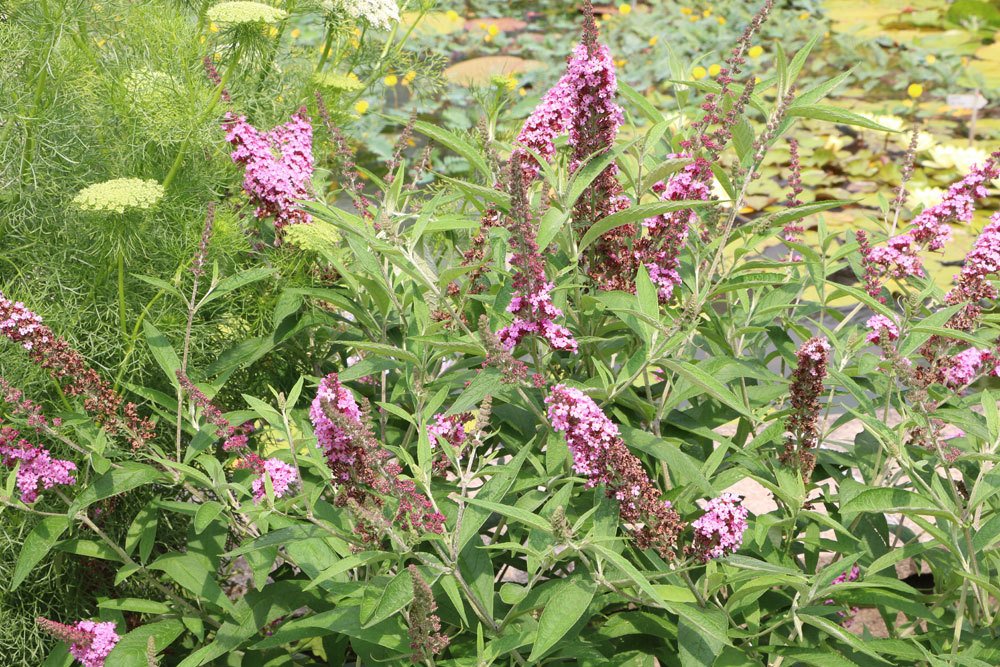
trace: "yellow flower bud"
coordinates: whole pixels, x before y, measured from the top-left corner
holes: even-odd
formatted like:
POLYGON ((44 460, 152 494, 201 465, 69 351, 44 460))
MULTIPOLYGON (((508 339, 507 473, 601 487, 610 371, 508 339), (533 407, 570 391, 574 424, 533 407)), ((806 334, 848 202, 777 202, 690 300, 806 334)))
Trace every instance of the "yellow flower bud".
POLYGON ((681 14, 685 15, 689 15, 692 13, 692 9, 687 7, 681 7, 680 10, 681 14))
POLYGON ((497 36, 500 32, 498 25, 494 23, 489 25, 487 29, 487 33, 492 36, 497 36))
POLYGON ((357 114, 362 115, 368 111, 369 107, 369 102, 366 100, 360 100, 354 105, 354 109, 357 114))
POLYGON ((697 66, 692 69, 692 76, 695 80, 699 80, 705 78, 707 72, 705 68, 701 66, 697 66))
POLYGON ((708 69, 708 76, 714 77, 718 75, 721 71, 721 66, 718 64, 711 64, 708 69))
POLYGON ((629 4, 622 3, 624 4, 619 5, 618 10, 621 15, 628 15, 632 10, 632 6, 629 4))
POLYGON ((404 85, 408 85, 412 83, 415 79, 417 75, 416 71, 410 70, 404 76, 402 80, 404 85))
POLYGON ((396 75, 390 74, 385 77, 383 81, 384 81, 385 86, 390 87, 395 87, 398 83, 398 79, 396 75))
POLYGON ((921 84, 913 83, 907 87, 907 93, 911 98, 916 99, 920 97, 923 93, 923 87, 921 84))
POLYGON ((716 16, 716 20, 719 25, 725 25, 727 22, 726 18, 722 16, 718 16, 717 18, 716 16))
POLYGON ((219 31, 219 29, 218 25, 213 22, 210 22, 208 27, 209 31, 215 33, 219 31))
POLYGON ((452 10, 448 10, 446 13, 446 17, 451 21, 456 21, 460 20, 460 15, 456 11, 452 10))
POLYGON ((658 36, 654 35, 648 41, 649 46, 653 47, 657 44, 658 40, 658 36))
POLYGON ((926 64, 933 64, 937 61, 937 57, 936 56, 932 54, 928 54, 925 59, 926 64))
POLYGON ((290 31, 290 35, 292 39, 296 39, 300 37, 301 35, 301 30, 297 28, 294 29, 290 31))
POLYGON ((747 53, 749 57, 755 59, 760 57, 763 53, 763 49, 760 45, 755 45, 748 49, 747 53))

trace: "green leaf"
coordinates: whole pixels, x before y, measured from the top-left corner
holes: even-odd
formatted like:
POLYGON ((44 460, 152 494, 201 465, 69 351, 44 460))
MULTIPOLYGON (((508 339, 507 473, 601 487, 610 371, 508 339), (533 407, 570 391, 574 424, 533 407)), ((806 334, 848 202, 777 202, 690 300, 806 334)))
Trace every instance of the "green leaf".
POLYGON ((200 505, 195 515, 193 522, 193 527, 196 534, 200 534, 213 521, 221 514, 224 508, 222 504, 216 501, 209 501, 204 502, 200 505))
POLYGON ((106 659, 106 665, 110 666, 133 667, 145 667, 150 664, 147 660, 147 652, 150 638, 152 638, 155 653, 161 652, 177 639, 184 630, 184 626, 180 620, 174 619, 167 619, 141 625, 123 636, 106 659))
POLYGON ((702 370, 697 366, 688 362, 676 361, 669 359, 664 359, 661 363, 666 367, 734 410, 741 415, 753 420, 753 416, 748 411, 741 401, 724 385, 718 379, 702 370))
POLYGON ((639 220, 674 211, 702 207, 715 203, 698 200, 683 200, 681 201, 662 201, 636 205, 608 216, 596 222, 588 229, 579 242, 578 250, 581 254, 586 248, 602 236, 612 230, 639 220))
POLYGON ((276 273, 276 269, 260 267, 255 267, 240 272, 232 276, 228 276, 222 280, 202 299, 199 305, 202 306, 228 293, 245 286, 272 276, 276 273))
POLYGON ((120 598, 102 601, 98 605, 99 608, 103 609, 150 614, 169 614, 171 610, 169 606, 161 602, 150 600, 135 598, 120 598))
POLYGON ((214 604, 228 611, 234 611, 233 604, 225 595, 219 585, 215 580, 207 559, 192 553, 169 553, 162 556, 149 565, 149 569, 163 572, 179 585, 192 593, 200 599, 214 604))
POLYGON ((881 125, 868 118, 842 108, 828 105, 813 104, 790 106, 787 111, 787 117, 801 117, 827 121, 835 123, 861 127, 888 133, 896 133, 896 131, 881 125))
POLYGON ((352 555, 340 560, 335 564, 325 569, 321 572, 306 586, 305 590, 307 591, 336 576, 353 569, 364 565, 391 557, 392 553, 373 551, 367 551, 352 555))
POLYGON ((427 122, 419 120, 413 123, 413 128, 422 134, 450 149, 466 159, 468 163, 488 179, 492 179, 492 174, 486 161, 477 149, 456 134, 441 127, 427 122))
MULTIPOLYGON (((727 623, 724 615, 720 610, 706 611, 698 610, 697 614, 701 617, 701 623, 696 623, 684 616, 679 617, 677 633, 679 656, 682 667, 711 667, 717 657, 722 651, 725 645, 718 637, 726 637, 727 623), (705 626, 711 626, 714 632, 705 632, 705 626)), ((687 610, 696 609, 691 605, 686 605, 687 610)))
POLYGON ((25 540, 20 552, 11 578, 9 590, 13 591, 17 589, 34 568, 47 554, 58 541, 70 524, 70 518, 61 516, 55 516, 44 518, 34 527, 25 540))
POLYGON ((366 587, 365 596, 362 601, 360 613, 363 628, 368 628, 387 619, 407 606, 414 599, 414 594, 412 577, 407 569, 403 568, 382 588, 366 587))
POLYGON ((179 382, 175 372, 181 367, 180 360, 167 339, 149 320, 143 320, 143 327, 146 340, 154 359, 164 372, 172 386, 179 387, 179 382))
POLYGON ((814 626, 827 634, 838 639, 849 646, 853 649, 865 654, 879 661, 887 664, 891 664, 872 650, 862 641, 839 625, 825 618, 806 614, 800 614, 799 617, 804 622, 814 626))
POLYGON ((543 250, 548 247, 560 230, 571 217, 568 212, 564 212, 553 206, 551 206, 542 217, 539 222, 536 240, 539 249, 543 250))
POLYGON ((162 473, 153 467, 143 464, 125 461, 118 467, 97 478, 94 482, 80 493, 74 501, 67 514, 72 517, 78 512, 93 503, 155 482, 161 479, 162 473))
POLYGON ((629 102, 638 108, 642 115, 650 121, 654 123, 659 123, 665 120, 662 113, 646 99, 646 97, 627 84, 623 81, 618 81, 618 93, 629 102))
POLYGON ((539 659, 564 638, 582 617, 589 607, 597 588, 596 583, 587 575, 572 575, 557 582, 554 586, 548 603, 544 608, 538 622, 536 638, 528 661, 533 662, 539 659))
POLYGON ((477 498, 467 498, 466 502, 472 505, 484 508, 546 533, 551 533, 551 526, 549 522, 535 514, 514 506, 484 500, 477 498))
MULTIPOLYGON (((495 470, 491 478, 477 491, 476 498, 482 502, 501 502, 510 489, 521 468, 531 451, 531 443, 526 443, 511 461, 495 470)), ((463 550, 466 544, 477 534, 492 512, 485 507, 467 506, 459 534, 458 549, 463 550)))
POLYGON ((865 490, 845 503, 840 510, 842 514, 862 512, 884 514, 910 514, 940 516, 958 521, 952 512, 940 507, 930 500, 919 494, 899 488, 876 488, 865 490))

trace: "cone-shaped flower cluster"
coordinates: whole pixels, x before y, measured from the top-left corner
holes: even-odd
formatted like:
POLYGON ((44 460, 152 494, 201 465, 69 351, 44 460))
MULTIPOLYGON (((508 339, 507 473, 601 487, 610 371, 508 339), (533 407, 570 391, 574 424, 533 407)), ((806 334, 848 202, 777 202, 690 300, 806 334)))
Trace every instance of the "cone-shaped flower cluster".
POLYGON ((84 409, 112 434, 125 433, 135 449, 140 447, 153 436, 153 425, 148 419, 139 417, 135 403, 125 403, 122 397, 86 363, 82 355, 71 347, 68 342, 55 335, 50 328, 44 325, 41 317, 26 308, 23 303, 12 301, 0 292, 0 335, 21 346, 26 350, 31 361, 47 371, 52 379, 60 383, 65 394, 69 396, 79 396, 83 399, 84 409))
POLYGON ((276 458, 268 458, 263 462, 259 477, 252 482, 252 487, 254 502, 259 503, 266 495, 265 475, 270 479, 275 498, 282 498, 298 479, 296 468, 276 458))
POLYGON ((307 199, 314 166, 312 150, 312 127, 303 107, 286 123, 263 133, 248 123, 246 117, 227 114, 224 126, 227 131, 226 139, 233 145, 232 161, 245 167, 243 188, 257 207, 255 213, 257 218, 273 217, 276 233, 287 225, 311 221, 311 217, 297 206, 297 200, 307 199))
MULTIPOLYGON (((382 508, 387 497, 399 500, 393 523, 406 530, 440 533, 444 529, 444 516, 434 510, 431 501, 417 490, 414 481, 400 478, 402 467, 378 442, 362 417, 363 413, 349 390, 341 384, 336 374, 330 374, 321 381, 310 409, 310 416, 318 442, 336 481, 341 487, 342 493, 337 500, 339 504, 357 503, 363 509, 382 508)), ((362 517, 357 531, 367 540, 375 541, 379 527, 362 517)))
POLYGON ((516 316, 513 322, 499 331, 498 336, 507 350, 512 350, 526 335, 537 334, 544 338, 553 349, 577 352, 577 343, 568 329, 553 320, 562 316, 562 311, 553 305, 550 293, 555 285, 547 280, 543 261, 535 240, 536 229, 532 226, 523 182, 516 176, 520 169, 519 159, 515 157, 511 162, 511 220, 510 224, 511 242, 515 249, 510 261, 514 271, 514 294, 507 310, 516 316))
POLYGON ((952 304, 967 302, 973 303, 983 299, 997 299, 997 291, 986 278, 1000 271, 1000 212, 994 214, 979 235, 973 248, 966 256, 961 273, 957 278, 956 287, 949 292, 945 299, 952 304))
POLYGON ((907 232, 890 238, 884 246, 862 249, 866 270, 874 272, 881 278, 888 277, 900 279, 908 277, 920 277, 924 275, 923 264, 917 253, 923 249, 934 251, 942 250, 951 238, 951 224, 958 222, 971 223, 976 200, 988 196, 988 184, 1000 176, 1000 150, 980 165, 974 166, 962 180, 952 185, 939 203, 923 210, 912 222, 907 232))
POLYGON ((827 374, 827 366, 829 359, 830 344, 825 338, 814 337, 802 344, 797 352, 797 365, 792 377, 791 394, 792 413, 786 420, 787 435, 785 448, 781 458, 783 463, 797 467, 805 480, 809 478, 815 465, 815 455, 813 451, 819 443, 819 415, 820 407, 819 398, 823 391, 823 382, 827 374))
POLYGON ((885 316, 880 314, 876 314, 867 320, 865 325, 869 332, 866 337, 866 341, 876 345, 879 345, 899 339, 899 331, 897 325, 892 320, 885 316))
POLYGON ((408 571, 412 580, 414 596, 408 614, 411 655, 412 664, 419 664, 444 650, 450 644, 450 638, 440 632, 440 619, 435 613, 437 606, 431 588, 424 579, 415 565, 409 564, 408 571))
MULTIPOLYGON (((696 220, 696 214, 690 208, 666 213, 646 219, 643 223, 647 234, 636 243, 636 254, 646 267, 651 280, 657 288, 660 301, 666 301, 671 297, 674 287, 680 284, 681 278, 678 271, 680 255, 687 240, 689 228, 696 220)), ((663 201, 706 200, 711 199, 711 189, 703 172, 710 170, 702 158, 698 158, 665 182, 657 182, 653 187, 663 201)), ((669 158, 685 158, 688 154, 671 154, 669 158)))
POLYGON ((548 418, 554 429, 565 433, 566 442, 573 458, 573 470, 587 478, 587 486, 605 485, 607 497, 618 499, 621 515, 639 548, 653 548, 665 558, 672 556, 677 537, 684 525, 669 501, 663 500, 640 462, 629 450, 620 436, 617 426, 604 414, 596 403, 580 390, 560 384, 553 387, 545 401, 548 406, 548 418))
POLYGON ((32 444, 25 439, 19 437, 19 432, 11 426, 3 425, 0 429, 0 463, 11 468, 19 464, 16 476, 16 481, 22 502, 33 503, 38 497, 40 490, 49 489, 56 485, 71 485, 75 483, 75 479, 71 473, 77 468, 73 462, 53 458, 48 450, 32 444))
POLYGON ((96 622, 88 620, 82 620, 70 626, 43 618, 39 618, 35 620, 41 628, 53 636, 69 644, 70 653, 85 667, 105 667, 105 661, 120 639, 116 629, 116 624, 112 622, 96 622))
POLYGON ((720 558, 728 554, 735 553, 742 546, 743 535, 747 527, 748 510, 741 505, 739 495, 724 492, 721 496, 708 502, 705 513, 700 517, 691 523, 694 533, 693 553, 703 561, 720 558))

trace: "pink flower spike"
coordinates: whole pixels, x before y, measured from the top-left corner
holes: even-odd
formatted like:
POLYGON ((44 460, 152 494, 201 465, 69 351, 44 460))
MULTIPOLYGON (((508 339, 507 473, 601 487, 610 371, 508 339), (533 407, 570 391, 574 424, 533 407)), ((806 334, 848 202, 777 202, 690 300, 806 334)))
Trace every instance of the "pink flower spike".
POLYGON ((691 524, 695 532, 694 551, 704 561, 720 558, 728 554, 735 553, 742 546, 743 535, 747 527, 748 510, 740 504, 740 497, 732 493, 726 493, 708 502, 705 513, 691 524))
POLYGON ((276 458, 267 458, 263 464, 264 470, 259 477, 253 480, 252 485, 254 503, 259 503, 266 495, 265 475, 270 478, 275 498, 282 498, 288 491, 291 486, 298 481, 296 469, 292 466, 276 458))

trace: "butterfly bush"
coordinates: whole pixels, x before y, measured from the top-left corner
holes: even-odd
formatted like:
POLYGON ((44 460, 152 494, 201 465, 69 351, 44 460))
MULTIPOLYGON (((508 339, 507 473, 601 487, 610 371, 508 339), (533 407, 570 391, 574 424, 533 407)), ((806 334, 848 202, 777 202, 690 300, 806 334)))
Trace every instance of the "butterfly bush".
POLYGON ((69 650, 72 656, 84 667, 105 667, 107 658, 120 640, 115 622, 98 622, 87 620, 79 621, 72 625, 66 625, 40 617, 37 621, 41 628, 53 636, 69 644, 69 650))
MULTIPOLYGON (((210 54, 202 64, 215 100, 203 117, 224 127, 200 188, 185 179, 93 186, 61 201, 76 212, 207 207, 202 236, 182 224, 173 231, 189 260, 152 256, 140 279, 142 309, 123 319, 120 359, 102 339, 90 360, 27 304, 0 294, 1 378, 0 507, 25 515, 24 548, 9 576, 12 591, 47 572, 51 550, 89 567, 80 600, 101 619, 37 623, 84 665, 211 664, 224 660, 351 664, 708 664, 1000 664, 1000 650, 990 645, 1000 516, 995 470, 1000 414, 994 389, 1000 363, 995 281, 1000 270, 1000 212, 984 226, 951 282, 932 275, 924 254, 948 249, 953 225, 973 223, 989 205, 1000 154, 950 149, 933 155, 963 175, 946 191, 916 190, 910 184, 925 136, 915 129, 876 158, 899 167, 885 212, 851 208, 852 228, 844 232, 822 218, 848 206, 810 190, 813 142, 795 140, 842 124, 870 128, 873 119, 822 99, 840 80, 825 81, 806 57, 818 39, 787 53, 782 26, 764 23, 784 6, 761 0, 743 32, 727 32, 728 6, 676 14, 697 30, 723 28, 710 81, 674 81, 690 64, 677 55, 647 82, 614 51, 615 34, 674 16, 654 2, 600 20, 584 1, 580 38, 526 120, 501 85, 481 97, 484 121, 476 131, 457 132, 442 118, 412 117, 391 149, 379 149, 392 123, 352 105, 389 73, 410 86, 439 55, 407 50, 428 8, 382 0, 327 0, 281 9, 262 2, 211 3, 187 18, 205 32, 205 53, 231 52, 222 76, 210 54), (288 44, 300 21, 327 31, 307 68, 288 44), (267 131, 251 123, 262 94, 299 112, 267 131), (265 219, 273 223, 276 242, 241 253, 226 232, 258 233, 265 219), (866 620, 861 605, 887 620, 888 641, 850 633, 866 620), (932 572, 933 592, 918 590, 891 566, 932 572)), ((47 297, 27 270, 5 288, 41 308, 47 297)), ((924 165, 929 184, 955 178, 924 165)), ((875 117, 903 132, 907 119, 875 117)), ((175 169, 193 168, 181 149, 175 169)))
POLYGON ((73 485, 76 480, 72 473, 76 468, 76 464, 72 462, 53 458, 48 450, 32 444, 27 440, 19 437, 19 431, 8 425, 1 425, 0 430, 0 463, 8 467, 18 466, 16 480, 22 503, 34 503, 38 498, 40 491, 52 488, 57 485, 73 485))
POLYGON ((244 116, 237 116, 227 113, 225 127, 227 140, 234 148, 231 154, 232 161, 244 167, 243 189, 256 206, 255 215, 258 219, 273 218, 276 233, 288 225, 310 222, 310 215, 298 207, 299 200, 310 198, 310 182, 314 167, 312 147, 312 128, 304 107, 286 123, 263 133, 250 124, 244 116))

